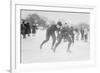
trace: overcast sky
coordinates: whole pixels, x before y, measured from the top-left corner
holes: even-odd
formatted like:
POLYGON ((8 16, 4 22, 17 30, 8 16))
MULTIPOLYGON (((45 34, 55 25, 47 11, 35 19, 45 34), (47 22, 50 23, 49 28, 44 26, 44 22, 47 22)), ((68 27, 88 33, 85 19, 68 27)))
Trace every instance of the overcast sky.
POLYGON ((21 13, 21 18, 24 19, 29 15, 32 14, 38 14, 38 15, 46 17, 48 20, 48 21, 52 21, 52 20, 56 22, 60 20, 61 21, 64 23, 66 22, 70 24, 76 24, 81 23, 85 23, 89 24, 90 14, 81 13, 77 13, 63 12, 55 12, 49 11, 51 12, 46 11, 42 11, 28 10, 22 10, 21 13))

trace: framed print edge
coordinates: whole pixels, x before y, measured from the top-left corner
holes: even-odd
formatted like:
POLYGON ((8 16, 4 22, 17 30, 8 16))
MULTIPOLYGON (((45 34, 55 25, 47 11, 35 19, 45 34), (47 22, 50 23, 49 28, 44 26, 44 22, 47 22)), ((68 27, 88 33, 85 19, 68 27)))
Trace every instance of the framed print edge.
POLYGON ((82 9, 81 8, 81 5, 79 9, 76 5, 76 7, 70 7, 72 6, 70 4, 69 7, 65 6, 52 6, 54 5, 47 6, 44 4, 45 5, 40 5, 36 4, 38 5, 34 4, 36 5, 32 4, 32 5, 30 4, 17 4, 17 2, 12 2, 11 0, 11 7, 10 5, 11 9, 10 7, 11 11, 10 10, 11 19, 10 17, 11 23, 11 39, 10 37, 11 41, 11 51, 10 49, 11 53, 10 52, 11 60, 11 73, 17 73, 23 71, 32 71, 33 69, 36 70, 41 69, 39 70, 46 69, 55 69, 59 68, 57 69, 68 68, 74 68, 78 67, 76 68, 83 67, 90 67, 88 66, 92 67, 96 65, 96 61, 95 57, 96 53, 95 50, 96 52, 95 45, 95 36, 92 35, 95 35, 95 15, 96 11, 94 6, 89 6, 89 9, 87 6, 86 10, 87 8, 87 11, 89 11, 91 15, 91 19, 90 24, 91 24, 90 29, 91 27, 90 34, 91 36, 89 37, 93 40, 90 40, 90 48, 92 49, 91 52, 91 60, 87 62, 88 61, 80 62, 80 64, 78 60, 78 62, 58 62, 54 63, 56 62, 52 63, 40 63, 24 64, 20 64, 20 52, 17 51, 20 51, 20 47, 18 43, 20 39, 19 40, 20 33, 19 35, 20 31, 17 31, 21 29, 15 24, 20 23, 15 21, 18 20, 19 22, 19 18, 18 18, 20 11, 20 9, 29 9, 27 8, 32 9, 34 6, 34 9, 37 9, 39 7, 44 9, 42 10, 49 8, 51 8, 47 10, 53 10, 53 8, 57 10, 58 11, 59 9, 63 9, 61 10, 69 8, 70 9, 72 8, 73 10, 71 11, 74 11, 75 10, 74 8, 76 8, 76 10, 77 10, 81 9, 81 11, 83 9, 84 12, 85 8, 86 7, 82 8, 82 9), (25 7, 23 6, 25 5, 25 7))

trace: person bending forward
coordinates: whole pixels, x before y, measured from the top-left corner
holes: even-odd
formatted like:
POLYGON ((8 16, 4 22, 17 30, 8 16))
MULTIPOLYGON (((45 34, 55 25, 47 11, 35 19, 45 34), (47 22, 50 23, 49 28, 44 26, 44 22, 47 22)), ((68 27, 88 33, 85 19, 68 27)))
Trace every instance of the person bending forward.
POLYGON ((62 23, 60 22, 58 22, 57 25, 52 25, 47 29, 46 34, 46 38, 42 43, 40 46, 40 49, 42 49, 42 46, 48 41, 49 41, 51 35, 53 41, 52 44, 51 50, 52 48, 53 50, 53 47, 56 41, 56 38, 55 31, 59 31, 61 26, 62 26, 62 23))

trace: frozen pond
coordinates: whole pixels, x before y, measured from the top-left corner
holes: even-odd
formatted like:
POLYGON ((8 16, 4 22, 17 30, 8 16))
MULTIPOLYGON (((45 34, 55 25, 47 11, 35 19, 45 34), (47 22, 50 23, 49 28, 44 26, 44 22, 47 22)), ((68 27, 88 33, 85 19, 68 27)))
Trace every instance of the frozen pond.
POLYGON ((38 30, 35 36, 30 35, 32 36, 25 38, 27 39, 21 39, 21 51, 22 49, 21 55, 22 53, 21 57, 22 63, 27 64, 27 63, 42 62, 50 62, 65 61, 78 61, 89 60, 90 44, 89 42, 85 42, 81 40, 75 40, 75 42, 73 45, 72 43, 71 50, 73 52, 69 53, 66 52, 67 48, 67 44, 68 44, 67 42, 63 42, 62 40, 61 44, 57 47, 55 54, 50 48, 52 43, 52 39, 50 37, 50 39, 47 43, 43 45, 43 49, 41 51, 40 49, 40 45, 43 41, 45 38, 45 30, 38 30))

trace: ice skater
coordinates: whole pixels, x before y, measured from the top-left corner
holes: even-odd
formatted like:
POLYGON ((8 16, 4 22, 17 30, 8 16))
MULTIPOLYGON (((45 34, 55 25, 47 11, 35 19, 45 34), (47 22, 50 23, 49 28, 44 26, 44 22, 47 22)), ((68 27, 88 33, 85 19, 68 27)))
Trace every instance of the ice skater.
POLYGON ((56 50, 56 49, 60 43, 61 43, 62 39, 66 39, 68 41, 68 45, 67 52, 70 52, 71 53, 70 47, 73 42, 74 42, 74 37, 73 39, 74 35, 71 28, 64 28, 60 31, 62 32, 58 35, 57 40, 59 41, 56 43, 54 48, 53 49, 54 53, 56 50))
POLYGON ((50 26, 47 30, 46 33, 46 38, 42 43, 40 46, 40 49, 42 49, 42 47, 48 40, 49 42, 50 37, 52 37, 52 41, 53 40, 51 49, 52 49, 56 41, 56 38, 55 31, 59 32, 61 27, 62 27, 62 24, 60 20, 55 26, 55 24, 50 26))

